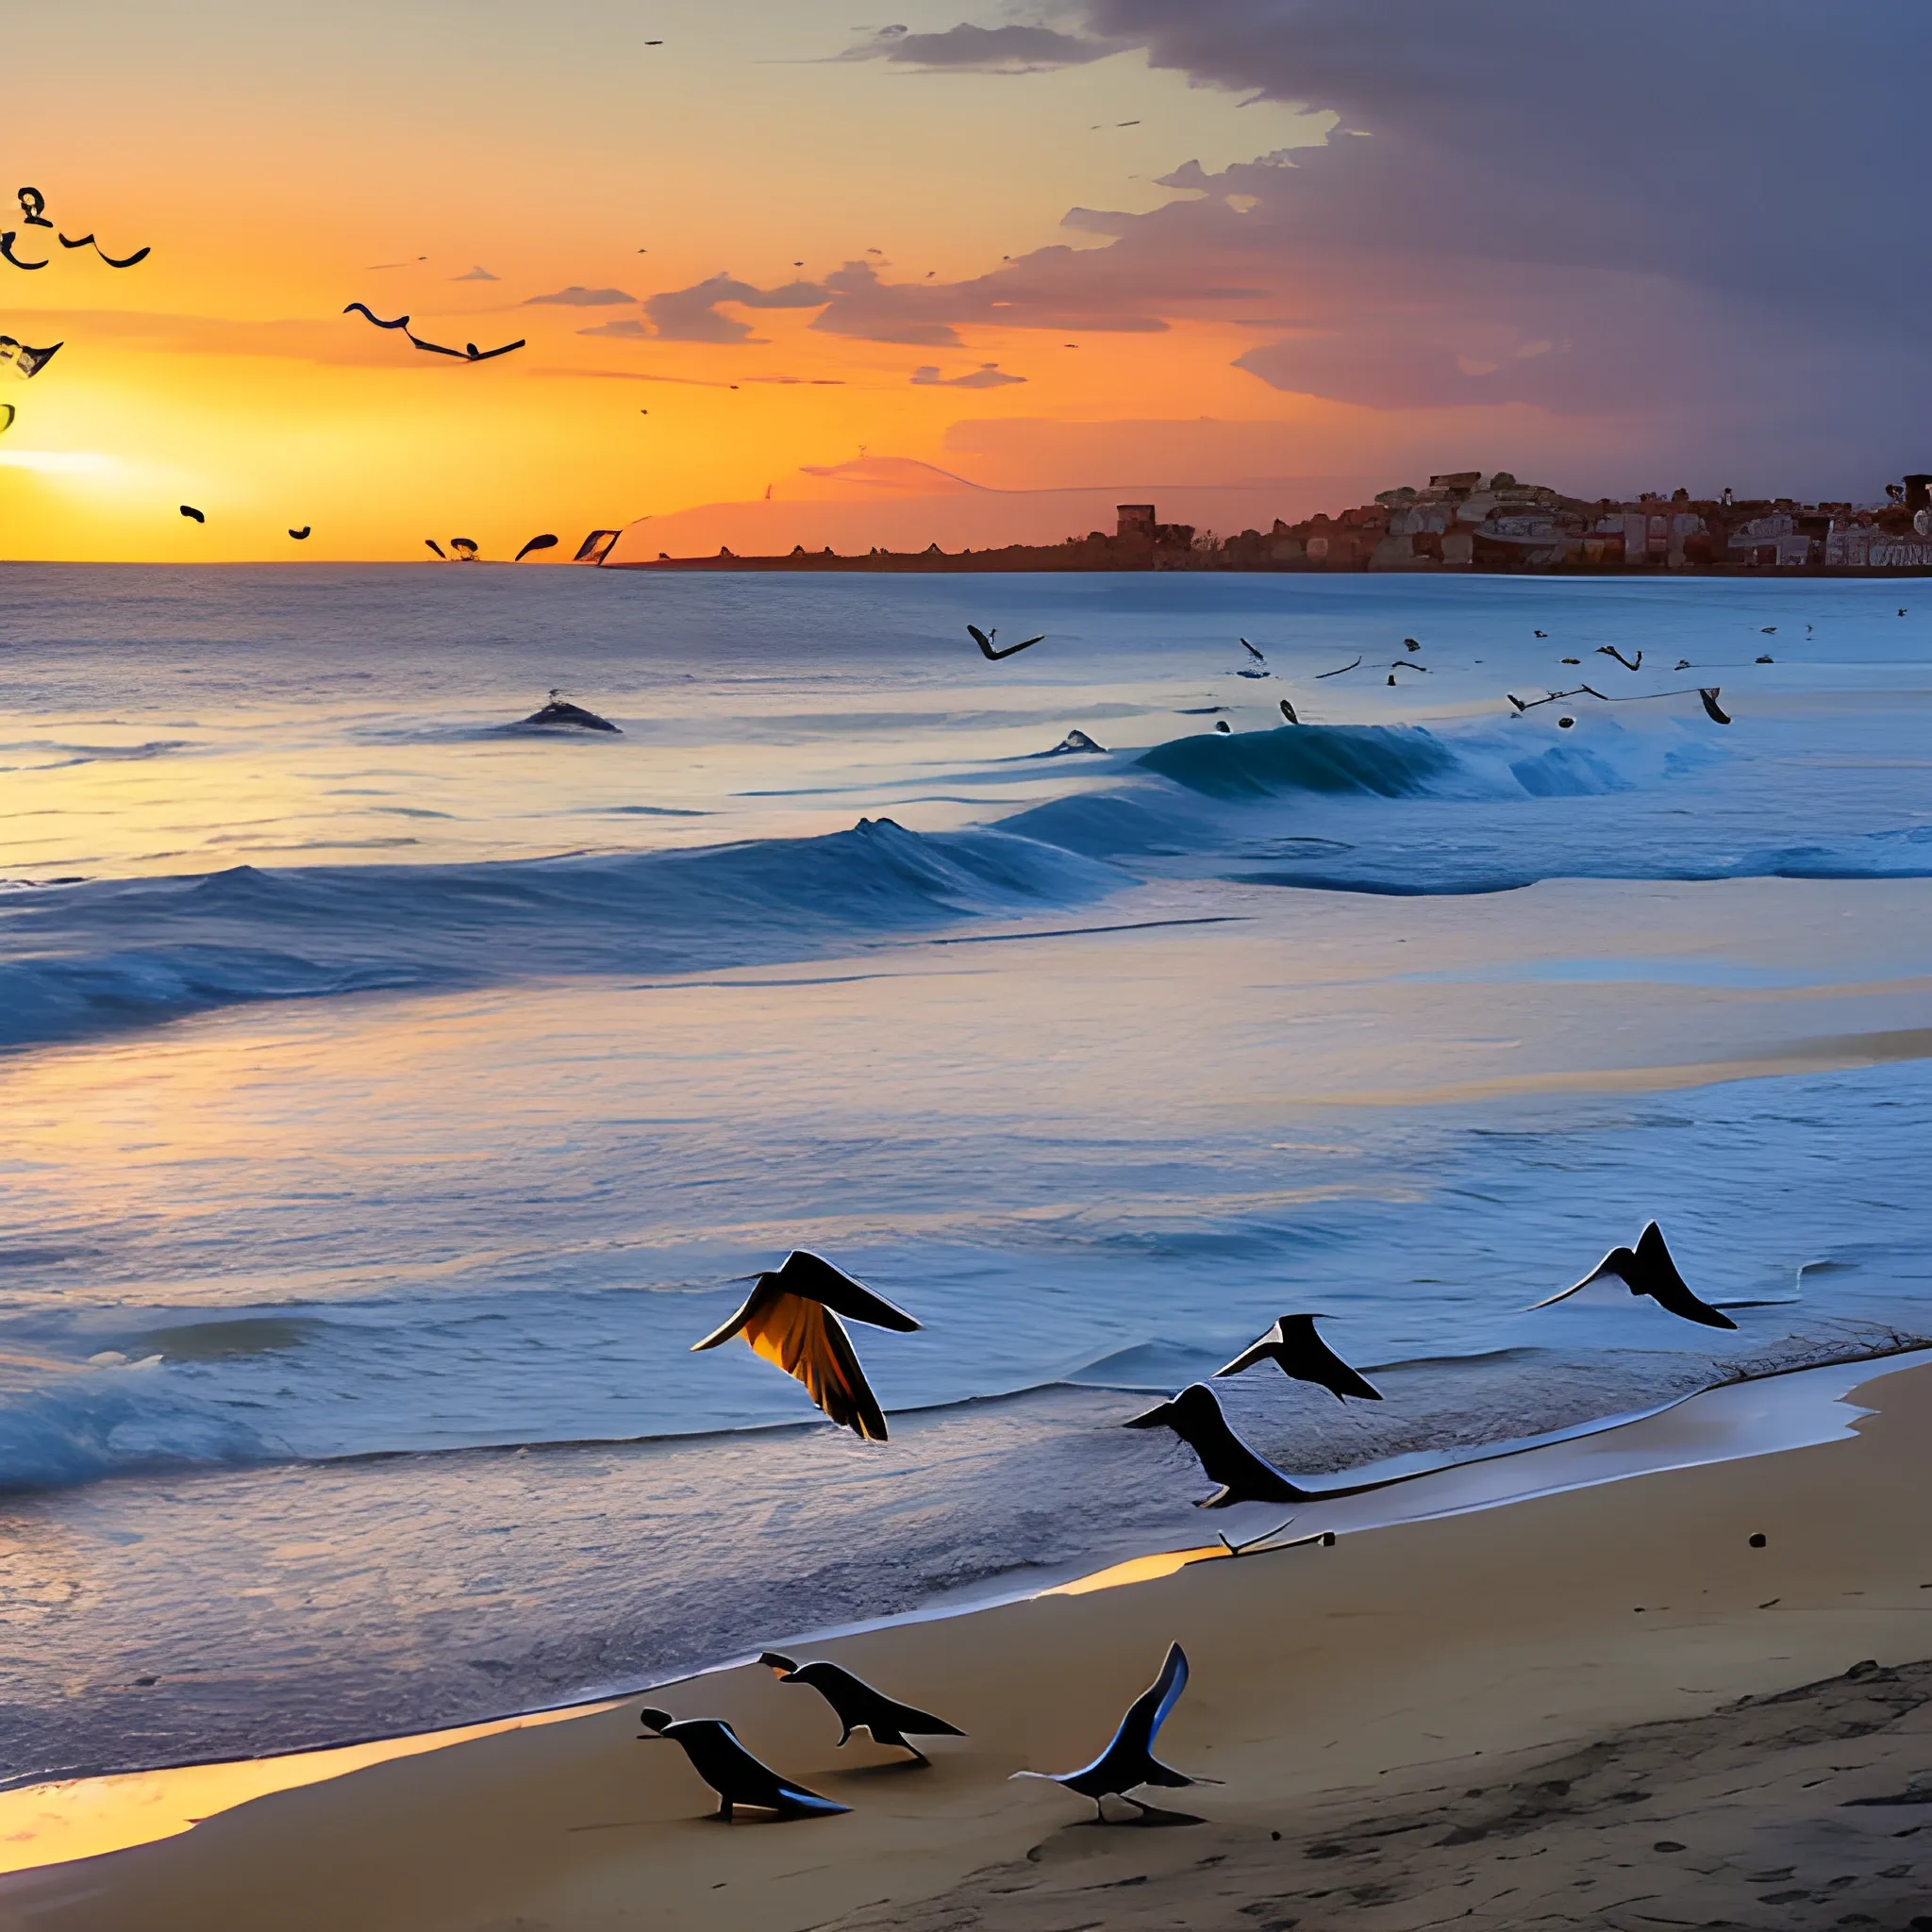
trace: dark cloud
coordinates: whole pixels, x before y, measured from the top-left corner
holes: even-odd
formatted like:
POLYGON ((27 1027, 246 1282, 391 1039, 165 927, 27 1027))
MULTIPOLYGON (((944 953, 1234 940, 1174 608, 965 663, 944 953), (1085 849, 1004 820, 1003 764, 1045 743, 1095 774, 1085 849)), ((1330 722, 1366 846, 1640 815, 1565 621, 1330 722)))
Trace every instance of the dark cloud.
POLYGON ((553 293, 527 298, 525 306, 542 306, 592 307, 627 305, 635 303, 638 299, 625 291, 610 288, 593 289, 574 285, 553 293))
POLYGON ((1041 25, 1007 25, 989 28, 963 22, 941 32, 913 33, 901 26, 886 26, 839 58, 850 60, 881 60, 933 71, 957 71, 1017 75, 1088 64, 1121 51, 1120 43, 1059 31, 1041 25))
POLYGON ((1467 0, 1431 10, 1391 0, 1084 0, 1075 16, 1090 37, 1142 46, 1151 61, 1204 85, 1337 111, 1362 138, 1210 174, 1191 163, 1165 180, 1192 198, 1141 217, 1075 213, 1073 225, 1116 238, 1064 269, 1065 279, 1135 288, 1134 308, 1175 316, 1204 282, 1239 277, 1260 284, 1303 325, 1241 355, 1239 364, 1275 387, 1390 408, 1497 401, 1652 420, 1659 451, 1818 466, 1817 488, 1865 486, 1907 462, 1910 425, 1932 401, 1932 353, 1922 338, 1932 261, 1916 244, 1922 192, 1902 158, 1932 52, 1932 11, 1914 0, 1874 0, 1824 16, 1806 0, 1627 0, 1610 12, 1514 0, 1467 0))
POLYGON ((720 311, 718 304, 726 303, 756 309, 796 309, 822 306, 831 299, 827 288, 800 280, 767 291, 723 274, 683 290, 662 292, 648 299, 643 306, 656 334, 663 340, 727 344, 759 341, 751 325, 720 311))
POLYGON ((937 365, 924 365, 914 371, 909 379, 914 386, 941 386, 970 390, 982 390, 1003 387, 1024 382, 1028 378, 1001 372, 996 363, 987 363, 967 374, 951 377, 942 377, 937 365))

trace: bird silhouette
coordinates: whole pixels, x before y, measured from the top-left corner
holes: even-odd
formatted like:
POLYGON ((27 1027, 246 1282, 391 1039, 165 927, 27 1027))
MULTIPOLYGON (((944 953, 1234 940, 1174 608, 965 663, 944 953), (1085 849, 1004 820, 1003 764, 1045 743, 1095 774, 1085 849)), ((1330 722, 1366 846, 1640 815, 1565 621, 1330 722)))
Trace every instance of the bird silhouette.
POLYGON ((1239 1374, 1265 1360, 1272 1360, 1290 1377, 1324 1387, 1342 1401, 1349 1397, 1380 1401, 1383 1397, 1358 1372, 1332 1351, 1315 1331, 1315 1316, 1302 1313, 1280 1316, 1268 1333, 1216 1373, 1217 1378, 1239 1374))
POLYGON ((1618 662, 1633 672, 1641 668, 1643 653, 1640 647, 1634 658, 1626 658, 1616 646, 1607 644, 1597 648, 1597 655, 1608 655, 1614 658, 1618 662))
POLYGON ((446 554, 436 541, 432 539, 425 539, 425 545, 441 559, 448 561, 446 554))
POLYGON ((754 1351, 797 1379, 831 1421, 869 1441, 888 1441, 885 1419, 860 1368, 839 1316, 902 1332, 917 1331, 921 1324, 822 1257, 805 1251, 792 1251, 777 1270, 758 1274, 753 1292, 726 1323, 692 1346, 692 1353, 716 1347, 741 1332, 754 1351))
POLYGON ((1634 1249, 1617 1246, 1582 1280, 1533 1306, 1536 1309, 1558 1303, 1608 1274, 1623 1280, 1633 1296, 1647 1296, 1671 1314, 1711 1327, 1733 1330, 1739 1325, 1729 1317, 1697 1297, 1683 1280, 1656 1221, 1647 1224, 1634 1249))
POLYGON ((1701 688, 1698 692, 1705 712, 1717 724, 1727 724, 1732 722, 1731 717, 1722 709, 1718 702, 1721 688, 1701 688))
POLYGON ((1192 1450, 1208 1478, 1222 1487, 1196 1506, 1214 1509, 1250 1501, 1287 1503, 1309 1501, 1311 1495, 1249 1447, 1228 1424, 1213 1391, 1197 1382, 1169 1400, 1127 1421, 1123 1426, 1133 1428, 1168 1427, 1192 1450))
POLYGON ((1041 634, 1017 644, 996 648, 994 641, 998 636, 996 626, 990 632, 985 632, 975 625, 968 623, 966 628, 984 657, 991 662, 1008 658, 1043 641, 1046 634, 1041 634))
POLYGON ((1064 1774, 1019 1772, 1012 1776, 1051 1780, 1095 1802, 1097 1822, 1108 1823, 1103 1801, 1108 1795, 1119 1796, 1145 1818, 1152 1808, 1127 1794, 1139 1787, 1184 1788, 1201 1782, 1219 1782, 1189 1775, 1160 1761, 1153 1755, 1154 1739, 1187 1686, 1190 1666, 1179 1643, 1172 1643, 1157 1680, 1131 1704, 1107 1748, 1088 1766, 1064 1774))
POLYGON ((965 1732, 940 1718, 889 1697, 851 1673, 829 1661, 814 1660, 802 1665, 780 1654, 765 1651, 758 1660, 772 1670, 779 1682, 802 1684, 818 1690, 842 1724, 839 1746, 844 1746, 856 1729, 867 1729, 875 1744, 906 1749, 920 1765, 929 1765, 929 1758, 908 1740, 908 1735, 965 1737, 965 1732))
POLYGON ((1299 724, 1299 719, 1291 703, 1286 698, 1282 698, 1279 702, 1279 708, 1286 722, 1291 724, 1299 724))
POLYGON ((743 1747, 729 1724, 718 1719, 674 1720, 667 1711, 645 1706, 638 1715, 645 1728, 639 1740, 669 1740, 680 1745, 696 1774, 719 1794, 718 1819, 730 1822, 737 1805, 768 1810, 789 1817, 827 1816, 845 1813, 851 1809, 782 1777, 743 1747))
POLYGON ((205 524, 206 520, 204 512, 194 507, 183 504, 179 508, 179 512, 182 517, 192 520, 198 524, 205 524))
POLYGON ((306 525, 299 529, 290 528, 287 534, 295 541, 306 541, 311 533, 312 526, 306 525))
POLYGON ((1403 641, 1407 650, 1411 653, 1419 652, 1422 648, 1420 642, 1412 638, 1405 637, 1403 641))
POLYGON ((527 556, 536 551, 553 548, 558 544, 558 539, 555 534, 544 534, 532 538, 519 550, 513 561, 520 562, 527 556))

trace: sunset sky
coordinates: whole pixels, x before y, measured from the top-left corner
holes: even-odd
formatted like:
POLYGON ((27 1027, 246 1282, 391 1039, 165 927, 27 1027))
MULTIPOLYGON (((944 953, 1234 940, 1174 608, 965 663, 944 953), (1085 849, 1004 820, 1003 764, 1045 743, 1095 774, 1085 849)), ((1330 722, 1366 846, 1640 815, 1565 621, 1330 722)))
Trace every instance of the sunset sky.
POLYGON ((1878 497, 1885 479, 1931 464, 1919 171, 1891 149, 1932 57, 1932 15, 1910 0, 1856 0, 1824 15, 1793 0, 1631 0, 1612 10, 1510 0, 1101 0, 1024 7, 898 0, 876 19, 815 0, 343 0, 314 9, 240 0, 62 0, 16 40, 0 192, 26 272, 0 263, 0 332, 62 352, 39 376, 0 378, 19 419, 0 439, 0 557, 97 559, 424 558, 423 538, 464 533, 502 556, 541 529, 563 538, 718 501, 824 494, 859 458, 911 458, 1001 491, 1234 484, 1312 478, 1418 481, 1433 467, 1506 467, 1582 493, 1688 485, 1878 497), (529 346, 475 367, 425 354, 341 310, 356 299, 439 341, 529 346), (18 223, 12 188, 39 187, 57 229, 150 258, 122 272, 18 223))

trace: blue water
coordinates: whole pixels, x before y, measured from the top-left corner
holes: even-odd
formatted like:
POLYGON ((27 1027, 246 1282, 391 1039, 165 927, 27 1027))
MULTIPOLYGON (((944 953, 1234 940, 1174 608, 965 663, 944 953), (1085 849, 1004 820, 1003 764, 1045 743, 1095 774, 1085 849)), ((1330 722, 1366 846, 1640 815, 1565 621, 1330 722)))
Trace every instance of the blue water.
POLYGON ((0 1174, 0 1630, 18 1696, 0 1775, 252 1748, 481 1714, 721 1655, 759 1636, 907 1605, 962 1580, 1184 1529, 1203 1484, 1168 1439, 1113 1430, 1146 1396, 1213 1370, 1286 1308, 1307 1307, 1392 1393, 1373 1417, 1251 1374, 1227 1404, 1276 1459, 1309 1472, 1450 1451, 1621 1413, 1720 1377, 1892 1345, 1924 1328, 1932 1087, 1924 1060, 1932 612, 1896 616, 1899 585, 1150 578, 695 577, 533 569, 77 569, 0 568, 0 1066, 12 1130, 0 1174), (922 1334, 858 1338, 895 1439, 871 1451, 817 1425, 796 1387, 741 1349, 689 1355, 758 1269, 797 1243, 826 1251, 923 1319, 922 1334), (1613 1300, 1524 1313, 1655 1215, 1735 1337, 1613 1300), (518 729, 552 686, 620 724, 612 738, 518 729), (966 620, 1046 630, 1045 644, 991 666, 964 639, 966 620), (1585 680, 1619 701, 1508 706, 1585 680), (1694 686, 1720 685, 1733 725, 1705 717, 1694 686), (1043 756, 1077 726, 1106 753, 1043 756))

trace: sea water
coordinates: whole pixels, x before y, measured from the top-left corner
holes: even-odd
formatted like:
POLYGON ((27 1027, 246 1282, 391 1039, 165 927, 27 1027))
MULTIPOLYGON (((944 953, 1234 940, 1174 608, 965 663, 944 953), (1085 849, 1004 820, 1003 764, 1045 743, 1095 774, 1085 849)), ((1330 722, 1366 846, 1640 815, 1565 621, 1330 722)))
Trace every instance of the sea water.
POLYGON ((152 1764, 457 1722, 642 1681, 827 1626, 1259 1518, 1193 1516, 1209 1485, 1173 1438, 1117 1424, 1303 1308, 1389 1398, 1351 1407, 1266 1369, 1217 1385, 1236 1424, 1286 1469, 1399 1471, 1645 1409, 1712 1382, 1901 1346, 1925 1332, 1932 803, 1926 785, 1932 620, 1907 584, 1146 576, 735 576, 495 568, 147 570, 0 569, 0 1777, 152 1764), (860 1445, 746 1349, 688 1352, 792 1245, 824 1252, 919 1317, 921 1333, 854 1332, 893 1440, 860 1445), (1733 1333, 1679 1323, 1611 1286, 1529 1314, 1653 1217, 1733 1333), (523 727, 552 687, 621 726, 609 736, 523 727), (995 665, 972 647, 966 623, 1046 641, 995 665), (1107 749, 1054 754, 1075 727, 1107 749))

